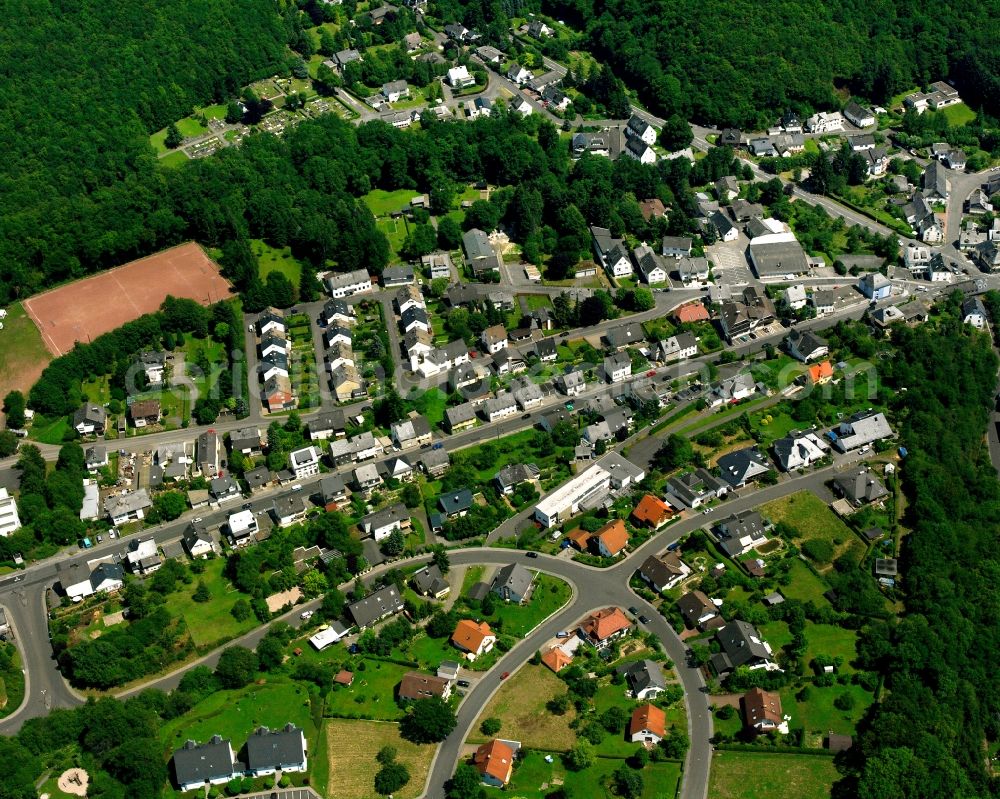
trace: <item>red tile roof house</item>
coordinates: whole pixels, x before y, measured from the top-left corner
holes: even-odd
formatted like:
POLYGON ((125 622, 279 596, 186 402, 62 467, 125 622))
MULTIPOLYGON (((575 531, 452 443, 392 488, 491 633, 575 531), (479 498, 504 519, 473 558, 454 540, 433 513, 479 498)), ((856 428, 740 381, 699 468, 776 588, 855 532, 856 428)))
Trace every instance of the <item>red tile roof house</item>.
POLYGON ((447 701, 450 695, 451 684, 449 680, 433 675, 423 674, 411 671, 403 675, 398 692, 398 697, 403 700, 415 701, 431 697, 437 697, 447 701))
POLYGON ((673 315, 676 321, 680 323, 704 321, 708 321, 710 317, 708 310, 702 303, 697 302, 684 305, 676 309, 673 315))
POLYGON ((666 735, 666 719, 664 710, 650 704, 638 706, 633 712, 628 729, 629 738, 633 743, 656 744, 666 735))
POLYGON ((636 506, 632 514, 633 520, 638 524, 644 525, 655 531, 668 522, 676 513, 666 502, 651 494, 646 494, 636 506))
POLYGON ((497 639, 486 622, 477 623, 471 620, 460 620, 456 626, 451 639, 452 644, 462 651, 466 653, 465 657, 469 660, 473 660, 477 657, 492 650, 497 639))
POLYGON ((505 742, 495 739, 477 748, 473 761, 485 784, 496 787, 505 787, 511 778, 514 756, 514 749, 505 742))
POLYGON ((760 732, 766 732, 772 730, 779 730, 784 722, 780 697, 778 693, 765 691, 757 686, 746 693, 741 700, 746 726, 760 732))
POLYGON ((622 520, 616 519, 595 532, 594 537, 598 554, 603 557, 613 558, 625 552, 629 539, 629 534, 622 520))
POLYGON ((632 624, 620 608, 612 606, 596 611, 584 619, 581 623, 579 629, 580 634, 583 639, 598 649, 604 649, 614 641, 629 634, 632 629, 632 624))
POLYGON ((557 673, 572 663, 572 658, 558 647, 553 647, 541 657, 541 662, 549 668, 555 673, 557 673))

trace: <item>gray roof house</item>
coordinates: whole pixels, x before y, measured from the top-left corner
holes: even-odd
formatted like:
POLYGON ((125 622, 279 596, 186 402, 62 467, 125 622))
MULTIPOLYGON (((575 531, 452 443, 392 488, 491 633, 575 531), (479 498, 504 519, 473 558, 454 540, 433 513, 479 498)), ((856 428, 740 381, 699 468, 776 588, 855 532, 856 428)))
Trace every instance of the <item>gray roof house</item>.
POLYGON ((661 666, 655 661, 644 659, 619 666, 616 670, 617 673, 623 675, 634 699, 642 700, 654 698, 667 689, 661 666))
POLYGON ((770 646, 753 626, 745 621, 735 620, 717 631, 716 639, 722 650, 711 658, 711 664, 718 675, 726 674, 740 666, 745 666, 752 670, 763 668, 770 671, 778 669, 770 646))
POLYGON ((473 497, 471 490, 467 488, 462 488, 450 493, 441 495, 438 499, 438 505, 443 513, 449 518, 457 516, 464 516, 472 505, 473 497))
POLYGON ((609 346, 617 350, 627 347, 633 344, 639 344, 647 342, 645 332, 640 324, 636 323, 629 323, 607 330, 603 338, 609 346))
POLYGON ((491 584, 491 590, 505 601, 512 602, 519 604, 525 601, 529 593, 533 580, 534 574, 519 564, 511 564, 504 567, 497 572, 491 584))
POLYGON ((422 595, 437 598, 441 598, 451 591, 449 583, 437 566, 432 564, 421 569, 412 575, 411 582, 415 590, 422 595))
POLYGON ((257 728, 247 741, 246 748, 248 773, 257 776, 273 774, 277 771, 288 772, 305 771, 307 763, 306 748, 306 741, 303 731, 289 722, 284 728, 278 731, 272 731, 265 727, 257 728))
POLYGON ((878 501, 888 496, 889 493, 885 487, 868 468, 862 468, 855 472, 850 472, 836 476, 833 481, 834 489, 839 494, 856 506, 878 501))
POLYGON ((477 228, 472 228, 463 235, 462 239, 468 265, 476 272, 489 271, 495 271, 499 269, 499 262, 496 254, 489 240, 487 233, 477 228))
POLYGON ((771 470, 771 465, 767 458, 760 450, 754 446, 731 452, 720 457, 717 462, 721 478, 734 488, 739 488, 771 470))
POLYGON ((361 629, 368 627, 386 617, 402 611, 404 606, 398 591, 394 585, 388 585, 375 591, 362 599, 349 604, 347 610, 357 626, 361 629))
POLYGON ((727 483, 716 477, 705 469, 700 467, 692 471, 672 478, 668 481, 666 489, 668 494, 687 507, 696 508, 712 499, 717 498, 728 492, 729 487, 727 483))
POLYGON ((839 426, 828 434, 832 441, 834 448, 843 453, 894 435, 893 431, 883 413, 861 412, 841 422, 839 426))
POLYGON ((770 526, 759 512, 751 510, 731 515, 719 521, 712 530, 720 546, 729 557, 737 557, 750 551, 766 540, 766 531, 770 526))
POLYGON ((504 467, 495 474, 494 479, 502 493, 509 494, 521 483, 538 479, 540 471, 536 465, 530 464, 516 463, 504 467))
POLYGON ((175 751, 172 758, 175 777, 178 787, 183 791, 202 788, 207 784, 224 784, 236 776, 235 759, 230 740, 215 734, 207 743, 199 744, 190 739, 179 749, 175 751))
POLYGON ((784 342, 787 352, 798 361, 805 362, 824 357, 829 353, 829 346, 827 341, 809 330, 800 330, 796 328, 789 333, 784 342))

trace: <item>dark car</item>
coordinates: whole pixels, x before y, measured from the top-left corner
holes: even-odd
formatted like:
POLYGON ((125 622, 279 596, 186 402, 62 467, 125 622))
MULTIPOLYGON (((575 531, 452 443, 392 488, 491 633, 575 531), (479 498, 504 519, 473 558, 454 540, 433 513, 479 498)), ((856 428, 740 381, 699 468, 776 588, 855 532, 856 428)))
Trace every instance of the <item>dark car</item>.
POLYGON ((538 557, 538 553, 534 551, 529 551, 526 553, 526 557, 531 558, 536 558, 538 557))
POLYGON ((472 684, 467 680, 458 680, 456 684, 460 687, 468 688, 472 684))
POLYGON ((356 654, 360 651, 358 645, 355 643, 349 646, 348 650, 351 655, 356 654))
POLYGON ((649 618, 644 615, 639 615, 638 620, 643 624, 649 624, 650 620, 649 618))
POLYGON ((634 606, 632 606, 628 608, 629 612, 636 617, 639 613, 638 609, 634 606))
POLYGON ((529 419, 531 415, 530 413, 527 413, 521 416, 522 419, 529 419))

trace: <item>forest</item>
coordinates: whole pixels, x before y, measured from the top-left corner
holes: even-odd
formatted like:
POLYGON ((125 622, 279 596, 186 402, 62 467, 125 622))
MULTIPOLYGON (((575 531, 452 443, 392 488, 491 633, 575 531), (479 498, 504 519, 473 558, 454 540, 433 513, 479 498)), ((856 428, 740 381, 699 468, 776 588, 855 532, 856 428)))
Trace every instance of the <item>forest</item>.
POLYGON ((983 441, 992 404, 998 363, 987 336, 970 332, 957 310, 961 300, 957 295, 947 300, 950 311, 936 328, 897 326, 892 335, 897 357, 884 361, 879 372, 904 393, 896 393, 901 442, 908 451, 901 473, 909 504, 905 521, 913 530, 904 538, 899 566, 906 585, 905 609, 898 623, 877 620, 863 629, 859 647, 863 667, 885 674, 883 698, 860 732, 860 745, 851 750, 860 777, 845 779, 833 795, 917 799, 951 796, 982 797, 995 795, 984 757, 987 745, 1000 737, 1000 644, 996 622, 1000 568, 997 551, 1000 486, 983 441))

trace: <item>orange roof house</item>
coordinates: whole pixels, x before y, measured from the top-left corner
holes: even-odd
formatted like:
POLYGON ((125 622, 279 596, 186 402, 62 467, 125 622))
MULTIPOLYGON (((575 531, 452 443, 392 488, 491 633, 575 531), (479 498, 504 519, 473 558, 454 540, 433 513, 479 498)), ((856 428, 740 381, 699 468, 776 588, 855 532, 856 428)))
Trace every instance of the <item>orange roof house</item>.
POLYGON ((662 500, 651 494, 645 494, 631 514, 636 523, 647 526, 653 529, 657 529, 671 519, 675 514, 674 510, 662 500))
POLYGON ((651 704, 646 704, 638 707, 633 711, 629 726, 629 737, 632 742, 649 743, 658 743, 666 734, 666 718, 663 710, 651 704))
POLYGON ((765 691, 758 687, 749 690, 742 698, 746 726, 763 731, 776 729, 783 723, 781 701, 778 693, 765 691))
POLYGON ((675 310, 673 315, 675 320, 679 323, 683 323, 703 321, 708 321, 710 317, 708 310, 701 302, 696 302, 680 306, 675 310))
POLYGON ((581 622, 580 629, 584 639, 599 649, 603 649, 615 640, 627 634, 632 629, 632 624, 620 608, 612 606, 596 611, 581 622))
POLYGON ((589 548, 589 543, 592 537, 590 533, 580 528, 576 528, 566 534, 566 539, 577 549, 584 552, 589 548))
POLYGON ((629 541, 629 535, 623 520, 617 519, 599 529, 594 536, 596 540, 599 554, 605 557, 616 557, 624 551, 629 541))
POLYGON ((554 672, 557 673, 572 663, 572 658, 566 654, 563 650, 558 647, 553 647, 541 657, 542 663, 548 667, 554 672))
POLYGON ((815 384, 825 383, 832 379, 833 375, 833 368, 831 362, 827 360, 822 362, 811 365, 808 370, 810 381, 815 384))
POLYGON ((353 682, 353 673, 347 670, 340 670, 334 678, 334 683, 341 685, 350 686, 353 682))
POLYGON ((511 776, 514 757, 514 751, 508 744, 495 739, 477 748, 474 757, 474 764, 481 775, 484 783, 497 787, 504 787, 509 781, 511 776))
POLYGON ((452 644, 467 653, 466 657, 471 660, 480 655, 490 651, 495 643, 496 638, 488 624, 484 622, 478 623, 471 620, 460 620, 456 626, 451 639, 452 644))

